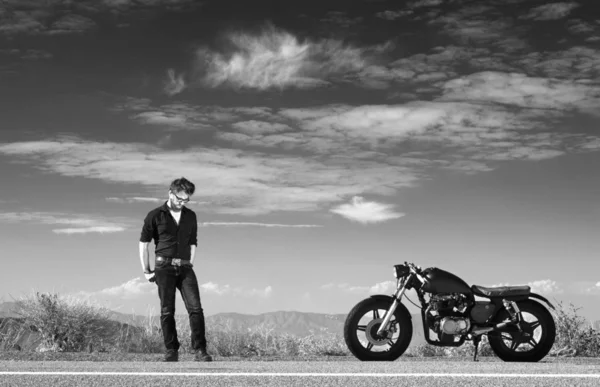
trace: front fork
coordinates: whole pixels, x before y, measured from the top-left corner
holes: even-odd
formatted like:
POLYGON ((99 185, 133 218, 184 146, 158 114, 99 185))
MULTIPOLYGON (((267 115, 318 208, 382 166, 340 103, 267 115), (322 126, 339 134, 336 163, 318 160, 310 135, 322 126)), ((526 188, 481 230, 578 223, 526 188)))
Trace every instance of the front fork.
POLYGON ((390 322, 394 314, 396 309, 401 302, 403 296, 406 291, 406 284, 408 284, 412 278, 412 273, 403 284, 403 285, 398 287, 395 292, 393 296, 394 299, 391 306, 387 311, 381 324, 377 331, 377 335, 382 336, 388 330, 390 322))

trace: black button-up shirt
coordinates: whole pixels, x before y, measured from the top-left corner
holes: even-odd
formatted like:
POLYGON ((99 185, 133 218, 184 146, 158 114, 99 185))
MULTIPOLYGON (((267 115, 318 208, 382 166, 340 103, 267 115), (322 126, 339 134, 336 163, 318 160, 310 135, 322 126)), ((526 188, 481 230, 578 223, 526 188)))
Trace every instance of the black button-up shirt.
POLYGON ((195 212, 185 207, 182 208, 179 226, 171 214, 166 201, 163 205, 149 212, 145 219, 141 233, 140 242, 150 242, 153 238, 155 242, 155 255, 171 258, 190 259, 190 245, 197 245, 197 220, 195 212))

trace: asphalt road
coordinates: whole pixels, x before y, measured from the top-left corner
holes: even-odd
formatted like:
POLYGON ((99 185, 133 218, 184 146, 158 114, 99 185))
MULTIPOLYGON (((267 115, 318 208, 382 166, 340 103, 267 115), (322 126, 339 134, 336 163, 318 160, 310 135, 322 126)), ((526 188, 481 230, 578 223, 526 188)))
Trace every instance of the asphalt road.
POLYGON ((271 362, 259 361, 218 361, 211 363, 198 363, 187 361, 175 363, 143 362, 85 362, 41 361, 0 361, 0 386, 174 386, 178 387, 193 386, 271 386, 275 387, 292 386, 348 386, 355 387, 388 385, 393 386, 475 386, 479 387, 506 386, 559 386, 600 386, 600 359, 560 359, 531 364, 521 363, 508 363, 483 359, 479 362, 445 360, 401 359, 390 363, 367 363, 356 361, 275 361, 271 362))

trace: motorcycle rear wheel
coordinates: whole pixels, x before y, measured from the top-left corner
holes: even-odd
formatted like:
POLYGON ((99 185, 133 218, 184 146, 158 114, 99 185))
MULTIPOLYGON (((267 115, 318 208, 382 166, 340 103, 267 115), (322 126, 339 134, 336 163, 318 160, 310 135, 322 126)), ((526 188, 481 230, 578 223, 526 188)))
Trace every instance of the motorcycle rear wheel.
POLYGON ((346 319, 344 327, 344 339, 351 353, 358 359, 364 361, 394 361, 405 352, 411 341, 413 330, 410 313, 401 304, 396 310, 390 324, 390 332, 381 338, 376 333, 383 320, 385 313, 391 305, 389 301, 373 298, 369 298, 360 302, 351 310, 346 319))
MULTIPOLYGON (((488 334, 490 347, 499 358, 507 362, 537 362, 544 358, 550 351, 554 343, 556 335, 556 328, 554 320, 551 314, 544 306, 537 302, 532 300, 527 300, 516 303, 524 318, 522 323, 523 332, 498 332, 488 334)), ((510 319, 509 313, 504 309, 499 311, 495 321, 500 322, 510 319)))

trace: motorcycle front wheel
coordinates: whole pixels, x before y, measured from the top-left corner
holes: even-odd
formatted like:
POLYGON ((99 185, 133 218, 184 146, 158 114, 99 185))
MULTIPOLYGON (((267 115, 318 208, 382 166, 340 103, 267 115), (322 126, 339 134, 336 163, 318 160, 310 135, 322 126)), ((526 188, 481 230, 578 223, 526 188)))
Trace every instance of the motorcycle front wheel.
MULTIPOLYGON (((496 355, 501 359, 508 362, 538 362, 548 354, 554 344, 556 333, 556 328, 554 320, 551 314, 544 306, 537 302, 532 300, 527 300, 516 303, 521 312, 523 319, 520 323, 522 332, 498 332, 488 334, 489 342, 490 346, 496 355)), ((510 319, 509 313, 503 308, 498 314, 495 320, 499 322, 505 321, 510 319)))
POLYGON ((348 314, 344 327, 344 338, 349 349, 356 358, 363 361, 394 361, 405 352, 411 341, 413 328, 410 314, 405 307, 398 306, 390 323, 389 331, 381 336, 377 335, 377 331, 383 320, 386 312, 391 305, 390 301, 372 298, 368 298, 358 303, 348 314))

